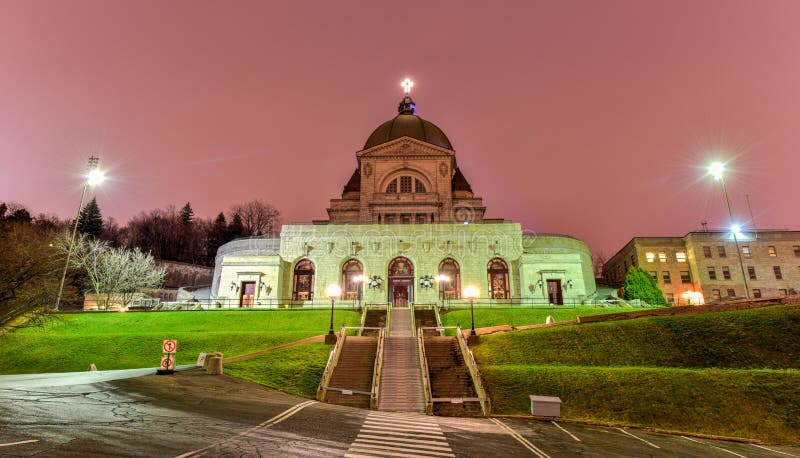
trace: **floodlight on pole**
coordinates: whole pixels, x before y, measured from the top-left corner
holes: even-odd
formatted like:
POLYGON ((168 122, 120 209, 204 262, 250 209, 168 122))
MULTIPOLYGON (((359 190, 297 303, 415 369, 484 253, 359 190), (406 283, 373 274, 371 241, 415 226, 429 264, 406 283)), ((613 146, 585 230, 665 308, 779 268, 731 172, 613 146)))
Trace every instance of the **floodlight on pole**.
POLYGON ((439 284, 439 288, 441 299, 441 308, 444 309, 445 305, 444 303, 445 299, 444 283, 451 281, 448 275, 440 274, 435 277, 435 279, 439 284))
POLYGON ((470 335, 475 336, 476 334, 474 320, 474 300, 478 297, 479 293, 478 288, 472 285, 470 285, 465 288, 463 292, 465 297, 469 300, 470 305, 471 319, 471 328, 470 335))
POLYGON ((708 173, 715 179, 720 182, 722 189, 725 202, 729 217, 730 228, 734 242, 743 279, 746 299, 750 299, 750 293, 744 266, 738 241, 739 237, 741 235, 741 226, 734 223, 732 212, 724 176, 726 169, 725 164, 721 162, 714 162, 708 166, 708 173))
POLYGON ((98 168, 99 164, 99 157, 95 156, 89 156, 86 173, 84 177, 83 189, 74 224, 61 281, 57 297, 57 301, 55 307, 56 310, 60 310, 60 303, 63 293, 66 275, 68 270, 70 260, 76 237, 78 225, 86 192, 88 187, 94 187, 99 185, 104 181, 105 177, 104 173, 98 168))

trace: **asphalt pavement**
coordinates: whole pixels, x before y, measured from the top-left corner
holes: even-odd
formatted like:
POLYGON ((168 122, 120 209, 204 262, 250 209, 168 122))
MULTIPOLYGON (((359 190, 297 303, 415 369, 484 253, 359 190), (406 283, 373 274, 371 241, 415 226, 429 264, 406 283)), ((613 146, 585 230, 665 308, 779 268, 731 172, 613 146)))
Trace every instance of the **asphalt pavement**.
POLYGON ((288 456, 507 457, 646 457, 800 457, 800 449, 785 447, 709 440, 620 428, 590 426, 562 421, 542 421, 529 418, 450 418, 378 412, 326 404, 282 393, 227 376, 210 376, 196 369, 165 376, 154 375, 101 373, 52 376, 52 384, 47 383, 48 376, 0 376, 0 456, 144 456, 151 457, 236 456, 288 456))

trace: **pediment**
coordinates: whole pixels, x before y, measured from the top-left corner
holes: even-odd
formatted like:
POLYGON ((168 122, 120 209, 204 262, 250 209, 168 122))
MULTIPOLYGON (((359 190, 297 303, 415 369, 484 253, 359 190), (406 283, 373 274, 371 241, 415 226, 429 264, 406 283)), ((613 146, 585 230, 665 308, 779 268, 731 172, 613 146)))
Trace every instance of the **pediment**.
POLYGON ((456 152, 407 136, 399 138, 368 149, 362 150, 356 153, 357 158, 372 157, 411 158, 430 157, 453 157, 456 152))

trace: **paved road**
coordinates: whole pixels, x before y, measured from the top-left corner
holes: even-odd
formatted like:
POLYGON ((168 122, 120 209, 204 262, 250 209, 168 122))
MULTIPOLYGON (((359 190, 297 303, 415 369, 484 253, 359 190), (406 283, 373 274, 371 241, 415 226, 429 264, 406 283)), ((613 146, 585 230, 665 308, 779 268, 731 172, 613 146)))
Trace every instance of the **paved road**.
POLYGON ((146 456, 151 457, 232 456, 326 456, 471 457, 504 456, 512 457, 619 456, 775 457, 800 456, 800 450, 783 447, 760 448, 754 445, 672 436, 639 431, 512 418, 447 418, 376 412, 324 404, 270 390, 233 378, 208 376, 199 371, 187 371, 171 376, 149 376, 103 381, 80 378, 72 385, 44 386, 39 376, 32 384, 0 385, 0 456, 146 456))

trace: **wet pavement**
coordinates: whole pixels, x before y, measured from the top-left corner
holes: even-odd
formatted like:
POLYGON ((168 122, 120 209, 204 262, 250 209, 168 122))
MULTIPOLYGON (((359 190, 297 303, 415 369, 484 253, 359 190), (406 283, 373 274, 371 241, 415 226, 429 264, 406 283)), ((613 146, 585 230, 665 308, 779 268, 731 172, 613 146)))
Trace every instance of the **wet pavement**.
POLYGON ((70 384, 47 385, 42 377, 36 377, 37 383, 7 383, 0 376, 0 456, 137 456, 160 457, 225 456, 446 456, 473 457, 500 456, 569 457, 645 456, 664 457, 686 456, 701 457, 800 457, 800 449, 711 440, 654 433, 639 430, 590 426, 565 422, 552 422, 523 418, 452 418, 428 417, 411 414, 387 414, 320 403, 264 388, 254 384, 225 376, 208 376, 203 371, 192 370, 169 376, 148 375, 120 380, 77 378, 70 384))

